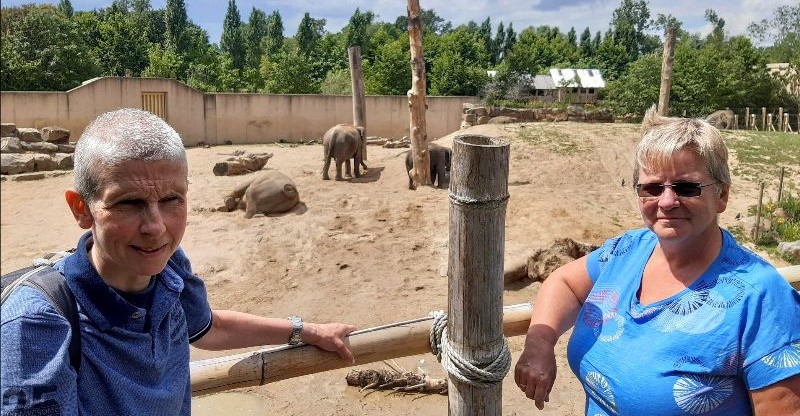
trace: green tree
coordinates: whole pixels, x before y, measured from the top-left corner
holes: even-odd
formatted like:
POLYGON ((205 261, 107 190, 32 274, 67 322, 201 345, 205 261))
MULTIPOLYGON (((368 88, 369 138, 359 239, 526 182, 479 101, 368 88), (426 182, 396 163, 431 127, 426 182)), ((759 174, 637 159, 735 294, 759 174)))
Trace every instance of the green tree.
POLYGON ((487 52, 485 48, 484 38, 478 34, 461 28, 441 37, 429 74, 430 85, 429 92, 433 95, 477 95, 483 86, 488 80, 485 64, 488 60, 487 52))
POLYGON ((148 55, 149 64, 141 74, 142 77, 154 77, 178 79, 181 69, 184 64, 182 57, 177 51, 175 51, 173 46, 169 45, 163 47, 157 44, 153 44, 150 48, 148 55))
POLYGON ((284 27, 280 13, 276 10, 271 13, 267 20, 267 26, 265 40, 265 51, 267 55, 271 57, 277 54, 283 48, 284 40, 284 27))
MULTIPOLYGON (((452 31, 452 23, 439 16, 433 9, 427 9, 421 8, 420 13, 420 23, 422 27, 423 34, 429 34, 443 35, 452 31)), ((402 15, 397 17, 394 23, 395 28, 401 33, 408 33, 408 15, 402 15)))
POLYGON ((100 75, 100 69, 96 57, 79 32, 77 24, 69 19, 55 7, 50 5, 32 5, 20 9, 20 19, 4 21, 3 34, 3 55, 10 60, 2 63, 3 72, 2 81, 11 84, 1 86, 5 90, 29 90, 62 91, 76 87, 86 80, 100 75))
POLYGON ((261 68, 261 75, 266 81, 265 89, 267 93, 286 94, 315 94, 320 92, 320 82, 314 78, 313 66, 307 57, 294 48, 287 51, 282 51, 272 58, 263 58, 261 68))
POLYGON ((58 10, 68 18, 70 18, 73 16, 74 10, 70 0, 60 0, 58 6, 58 10))
POLYGON ((241 18, 235 0, 229 0, 227 10, 223 24, 223 31, 221 36, 220 47, 221 51, 230 56, 233 67, 241 71, 244 67, 245 61, 245 46, 243 41, 242 26, 241 18))
POLYGON ((326 23, 326 19, 315 19, 311 18, 309 13, 306 12, 298 27, 295 37, 299 50, 302 53, 308 55, 312 53, 316 46, 318 41, 324 36, 325 32, 324 28, 326 23))
POLYGON ((640 53, 646 53, 651 52, 645 49, 646 40, 646 36, 645 32, 649 27, 650 12, 646 0, 621 0, 619 7, 613 11, 611 25, 613 32, 614 41, 624 47, 631 61, 636 60, 640 53))
POLYGON ((492 43, 492 46, 490 60, 491 65, 493 66, 502 60, 504 51, 503 49, 503 45, 505 41, 505 28, 502 21, 498 23, 498 24, 496 33, 492 43))
POLYGON ((346 48, 359 45, 362 57, 370 55, 370 49, 368 29, 376 16, 370 10, 362 13, 358 7, 350 18, 348 23, 343 30, 345 37, 345 44, 346 48))
POLYGON ((99 25, 99 35, 98 56, 103 69, 103 73, 107 75, 122 76, 129 75, 138 76, 147 66, 149 62, 148 56, 149 46, 145 37, 146 33, 141 31, 132 20, 119 13, 114 13, 99 25))
POLYGON ((374 62, 364 67, 365 89, 368 94, 385 95, 405 95, 411 85, 410 49, 408 35, 392 41, 380 43, 376 48, 374 62))
POLYGON ((494 53, 494 46, 492 38, 492 31, 490 17, 487 17, 481 24, 478 30, 478 33, 483 44, 484 49, 487 54, 487 61, 482 64, 486 65, 492 65, 491 58, 490 58, 494 53))
POLYGON ((786 5, 778 6, 773 12, 773 18, 770 20, 764 19, 759 22, 751 23, 748 27, 748 32, 759 42, 767 45, 767 51, 770 62, 792 62, 800 58, 800 4, 795 5, 786 5))
POLYGON ((258 9, 254 5, 249 17, 248 23, 245 27, 246 55, 246 66, 249 68, 258 68, 263 54, 262 43, 267 31, 267 19, 266 15, 262 10, 258 9))
MULTIPOLYGON (((351 78, 349 70, 342 68, 328 72, 320 87, 321 94, 330 95, 349 95, 352 93, 351 78)), ((367 93, 374 94, 371 91, 367 93)), ((368 86, 366 91, 369 91, 368 86)))
POLYGON ((587 57, 592 56, 594 51, 591 39, 591 33, 589 27, 587 26, 580 36, 579 45, 579 49, 582 56, 587 57))
POLYGON ((170 47, 178 53, 183 53, 186 48, 186 28, 188 24, 188 19, 184 0, 167 0, 164 14, 165 26, 165 46, 170 47))

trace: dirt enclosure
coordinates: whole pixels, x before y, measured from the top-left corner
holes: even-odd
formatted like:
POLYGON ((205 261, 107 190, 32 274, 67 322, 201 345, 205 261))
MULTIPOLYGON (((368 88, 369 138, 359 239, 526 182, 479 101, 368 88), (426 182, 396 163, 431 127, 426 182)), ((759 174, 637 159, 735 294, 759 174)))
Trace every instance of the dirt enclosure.
MULTIPOLYGON (((447 276, 449 201, 447 191, 424 187, 410 192, 404 166, 404 150, 369 146, 367 175, 348 183, 321 180, 322 145, 283 145, 197 147, 188 150, 191 183, 189 222, 183 245, 193 262, 194 271, 205 279, 212 306, 278 317, 297 314, 311 321, 342 321, 364 328, 426 316, 432 310, 447 310, 447 276), (245 176, 214 176, 211 168, 233 150, 273 153, 265 169, 278 169, 295 180, 303 205, 283 216, 244 218, 242 212, 215 212, 225 195, 245 176)), ((639 126, 626 124, 584 124, 565 122, 475 126, 460 132, 508 138, 511 144, 509 194, 506 216, 506 262, 514 261, 563 237, 591 245, 641 224, 631 186, 632 152, 639 126)), ((239 390, 259 398, 272 415, 441 415, 447 412, 447 396, 360 391, 345 382, 347 368, 239 390)), ((44 253, 72 247, 81 233, 64 203, 63 190, 71 185, 72 174, 28 182, 2 181, 2 274, 27 264, 44 253)), ((514 385, 511 372, 503 382, 503 415, 583 415, 583 391, 565 363, 565 336, 558 346, 559 376, 546 409, 538 412, 514 385)), ((730 203, 719 219, 724 227, 740 224, 757 195, 757 184, 735 177, 730 203)), ((540 284, 525 279, 505 285, 504 305, 532 301, 540 284)), ((435 378, 445 377, 433 354, 397 358, 396 363, 407 371, 425 370, 435 378)), ((515 363, 521 351, 522 336, 508 340, 515 363)), ((227 354, 192 351, 192 360, 227 354)), ((382 363, 373 363, 355 369, 389 369, 382 363)), ((451 147, 452 135, 436 141, 451 147)))

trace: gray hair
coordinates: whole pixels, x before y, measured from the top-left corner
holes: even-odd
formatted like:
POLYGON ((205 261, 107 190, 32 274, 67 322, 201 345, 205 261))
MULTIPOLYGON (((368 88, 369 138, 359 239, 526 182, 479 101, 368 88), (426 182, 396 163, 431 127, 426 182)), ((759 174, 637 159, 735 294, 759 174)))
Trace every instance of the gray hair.
POLYGON ((132 108, 123 108, 101 114, 85 128, 76 145, 74 156, 74 186, 83 199, 88 202, 94 200, 101 188, 102 175, 106 169, 131 160, 158 161, 173 161, 187 164, 186 153, 180 135, 162 119, 146 111, 132 108))
POLYGON ((660 116, 656 111, 656 107, 652 106, 645 114, 642 124, 642 137, 637 146, 635 160, 633 176, 633 185, 638 184, 639 170, 643 168, 648 171, 658 170, 669 164, 673 155, 681 150, 691 150, 700 156, 713 180, 719 184, 715 187, 719 193, 722 185, 728 186, 732 183, 728 163, 728 150, 718 129, 701 119, 696 119, 660 116))

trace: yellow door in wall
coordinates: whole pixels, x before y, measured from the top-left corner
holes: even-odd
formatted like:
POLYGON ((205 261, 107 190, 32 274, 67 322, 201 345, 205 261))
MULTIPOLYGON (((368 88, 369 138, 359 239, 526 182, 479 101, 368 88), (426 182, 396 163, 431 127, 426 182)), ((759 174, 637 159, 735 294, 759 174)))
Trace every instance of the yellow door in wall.
POLYGON ((167 119, 166 92, 142 92, 142 109, 152 113, 165 120, 167 119))

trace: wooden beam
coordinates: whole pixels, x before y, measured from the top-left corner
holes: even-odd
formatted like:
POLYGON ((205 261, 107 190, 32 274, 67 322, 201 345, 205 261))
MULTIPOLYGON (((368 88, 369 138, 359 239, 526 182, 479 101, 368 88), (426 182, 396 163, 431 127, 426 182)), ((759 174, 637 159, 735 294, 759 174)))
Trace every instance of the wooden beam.
POLYGON ((364 135, 362 143, 362 162, 367 160, 367 146, 366 141, 367 133, 365 101, 365 91, 363 77, 362 64, 359 46, 352 46, 348 48, 348 54, 351 77, 353 108, 353 125, 364 128, 364 135))
MULTIPOLYGON (((282 346, 245 353, 190 362, 192 395, 196 396, 244 387, 256 386, 305 375, 347 367, 336 353, 325 351, 309 345, 302 344, 297 346, 282 346)), ((396 358, 431 352, 429 338, 433 320, 431 316, 357 331, 348 336, 347 342, 356 359, 356 364, 361 365, 396 358)), ((503 329, 507 337, 523 335, 527 332, 533 305, 526 303, 508 306, 503 309, 503 329)))
POLYGON ((658 109, 658 113, 663 116, 668 116, 669 98, 671 89, 675 39, 675 30, 673 27, 669 27, 665 38, 662 62, 661 80, 658 109))

